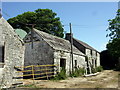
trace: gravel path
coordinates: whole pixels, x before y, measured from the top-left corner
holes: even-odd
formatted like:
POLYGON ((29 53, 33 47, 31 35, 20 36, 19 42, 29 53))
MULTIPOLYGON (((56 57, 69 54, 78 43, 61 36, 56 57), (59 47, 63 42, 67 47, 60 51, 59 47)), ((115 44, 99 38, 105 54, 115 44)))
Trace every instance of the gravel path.
MULTIPOLYGON (((94 76, 87 77, 83 77, 69 78, 65 80, 54 81, 48 80, 35 80, 35 83, 36 87, 45 88, 117 88, 118 86, 118 73, 119 73, 118 71, 108 70, 104 70, 104 71, 99 73, 98 75, 94 76)), ((33 81, 31 80, 26 80, 28 81, 24 81, 25 86, 26 85, 31 84, 33 84, 33 81)))

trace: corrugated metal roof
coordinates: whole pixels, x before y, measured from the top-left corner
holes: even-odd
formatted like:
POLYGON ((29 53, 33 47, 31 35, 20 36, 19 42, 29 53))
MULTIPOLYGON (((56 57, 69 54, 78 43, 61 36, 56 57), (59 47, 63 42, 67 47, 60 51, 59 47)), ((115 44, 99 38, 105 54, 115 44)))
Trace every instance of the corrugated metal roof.
POLYGON ((20 29, 15 29, 15 32, 19 35, 22 40, 27 34, 24 30, 20 29))

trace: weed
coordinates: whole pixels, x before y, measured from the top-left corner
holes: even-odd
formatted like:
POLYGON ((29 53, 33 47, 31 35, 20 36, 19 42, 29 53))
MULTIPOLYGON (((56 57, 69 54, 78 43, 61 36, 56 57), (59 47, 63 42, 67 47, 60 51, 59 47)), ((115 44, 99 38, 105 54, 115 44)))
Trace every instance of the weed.
POLYGON ((34 88, 38 88, 33 84, 29 84, 27 85, 20 85, 17 87, 23 87, 34 88))
POLYGON ((53 78, 50 80, 63 80, 67 78, 66 73, 66 72, 65 68, 62 68, 60 72, 53 78))
POLYGON ((82 76, 84 73, 85 72, 83 68, 77 68, 72 72, 70 72, 70 77, 75 77, 82 76))
POLYGON ((102 66, 98 66, 97 68, 96 66, 96 71, 99 72, 103 71, 103 67, 102 66))

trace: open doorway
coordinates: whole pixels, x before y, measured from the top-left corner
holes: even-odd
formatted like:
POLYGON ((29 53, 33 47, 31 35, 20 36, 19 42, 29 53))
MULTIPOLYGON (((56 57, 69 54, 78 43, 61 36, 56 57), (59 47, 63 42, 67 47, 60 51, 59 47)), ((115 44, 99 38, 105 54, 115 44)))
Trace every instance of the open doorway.
POLYGON ((66 67, 66 59, 61 58, 60 61, 60 67, 65 69, 66 67))

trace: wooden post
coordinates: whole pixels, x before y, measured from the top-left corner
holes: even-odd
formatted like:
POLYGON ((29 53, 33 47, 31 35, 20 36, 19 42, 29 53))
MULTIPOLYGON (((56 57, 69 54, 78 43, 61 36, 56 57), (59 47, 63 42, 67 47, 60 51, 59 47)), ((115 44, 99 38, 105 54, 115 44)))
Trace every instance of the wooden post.
POLYGON ((71 24, 70 22, 70 36, 71 48, 71 55, 72 67, 72 74, 74 70, 73 65, 73 37, 71 24))
POLYGON ((32 65, 32 76, 34 82, 34 65, 32 65))
POLYGON ((46 71, 47 81, 48 79, 47 70, 47 66, 44 67, 46 67, 46 71))
POLYGON ((2 11, 0 7, 0 19, 2 16, 2 11))

